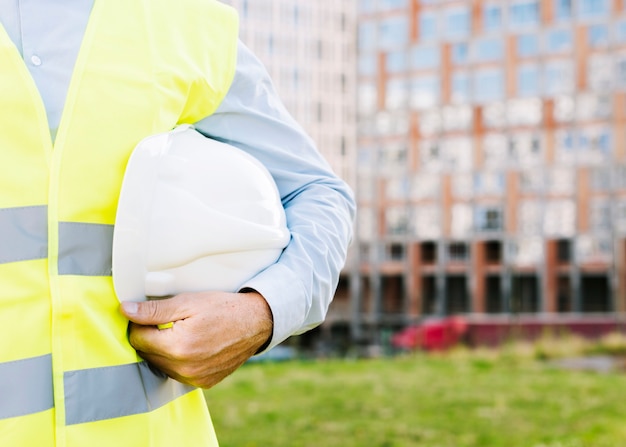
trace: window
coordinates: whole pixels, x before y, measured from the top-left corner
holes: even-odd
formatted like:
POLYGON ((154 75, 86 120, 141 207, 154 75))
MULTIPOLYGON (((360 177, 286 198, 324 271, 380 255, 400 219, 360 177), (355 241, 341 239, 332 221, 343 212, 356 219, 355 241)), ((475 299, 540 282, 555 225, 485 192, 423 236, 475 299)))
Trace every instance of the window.
POLYGON ((377 169, 394 173, 406 166, 407 154, 406 146, 394 144, 387 147, 381 148, 378 154, 378 158, 377 169))
POLYGON ((407 56, 405 51, 401 50, 402 51, 394 51, 387 53, 386 58, 386 68, 387 72, 392 73, 399 73, 405 71, 407 66, 407 56))
POLYGON ((423 110, 434 106, 438 104, 440 99, 440 81, 438 76, 430 75, 424 76, 415 77, 411 82, 411 88, 410 99, 411 107, 417 110, 423 110))
POLYGON ((626 53, 622 53, 614 56, 616 60, 616 67, 615 71, 616 75, 616 83, 622 90, 626 89, 626 53))
POLYGON ((421 135, 426 137, 437 134, 441 131, 442 127, 442 117, 440 111, 436 109, 432 109, 421 112, 418 118, 418 124, 421 135))
POLYGON ((437 16, 432 13, 422 13, 419 18, 419 25, 418 32, 420 40, 432 40, 436 38, 438 33, 437 24, 437 16))
POLYGON ((607 16, 609 12, 609 0, 578 0, 578 14, 579 18, 584 19, 590 19, 602 17, 607 16))
POLYGON ((486 260, 488 264, 500 263, 503 257, 502 254, 503 250, 502 249, 502 243, 499 241, 485 241, 485 254, 486 260))
POLYGON ((453 196, 456 198, 470 198, 473 194, 473 181, 472 174, 468 173, 460 173, 452 177, 452 186, 453 196))
POLYGON ((608 26, 604 25, 593 25, 588 27, 587 33, 587 37, 589 46, 593 48, 600 48, 608 46, 610 42, 610 35, 608 26))
POLYGON ((508 163, 508 155, 506 138, 503 134, 487 134, 483 141, 484 161, 486 166, 496 167, 503 166, 508 163))
POLYGON ((445 14, 445 36, 450 39, 455 39, 467 37, 470 33, 471 27, 471 17, 468 8, 457 8, 448 10, 445 14))
POLYGON ((540 94, 541 90, 540 70, 538 66, 534 65, 523 65, 518 67, 517 80, 517 92, 519 96, 536 96, 540 94))
POLYGON ((438 196, 441 186, 441 180, 438 174, 426 172, 421 172, 414 176, 411 187, 411 198, 416 200, 434 198, 438 196))
POLYGON ((480 233, 489 232, 498 232, 503 230, 504 226, 504 219, 502 207, 498 206, 491 206, 479 205, 475 208, 474 221, 475 231, 480 233))
POLYGON ((539 24, 539 5, 537 0, 530 1, 523 1, 514 3, 510 6, 509 13, 509 22, 512 28, 519 28, 533 26, 539 24))
POLYGON ((504 193, 505 187, 505 178, 503 173, 499 172, 486 172, 485 171, 474 174, 474 190, 476 195, 491 196, 500 196, 504 193))
POLYGON ((518 265, 534 266, 541 262, 544 254, 543 251, 543 244, 541 239, 536 237, 526 237, 522 239, 510 241, 507 247, 509 259, 513 264, 518 265))
POLYGON ((586 163, 594 164, 606 162, 610 161, 612 153, 611 136, 611 129, 607 127, 593 127, 581 129, 578 135, 578 147, 576 148, 579 155, 579 161, 586 163))
POLYGON ((556 29, 547 31, 545 38, 546 38, 546 51, 549 53, 557 53, 571 51, 573 47, 573 38, 572 31, 568 29, 556 29))
POLYGON ((604 94, 584 93, 580 93, 577 98, 576 107, 576 118, 580 121, 588 121, 600 119, 608 119, 611 115, 613 107, 612 98, 613 100, 613 95, 609 93, 604 94))
POLYGON ((518 233, 522 235, 540 235, 542 231, 542 216, 543 216, 541 204, 538 200, 523 200, 519 206, 518 221, 518 233))
POLYGON ((504 98, 504 77, 501 69, 484 69, 482 70, 477 70, 474 79, 474 93, 476 101, 481 102, 485 102, 498 100, 504 98))
POLYGON ((379 25, 379 29, 378 44, 380 49, 386 49, 395 50, 406 45, 408 41, 408 34, 409 30, 408 25, 408 19, 405 17, 391 17, 381 21, 379 25))
POLYGON ((440 52, 439 47, 430 45, 431 46, 424 46, 423 45, 414 47, 411 51, 411 64, 412 68, 419 69, 426 69, 435 68, 439 66, 440 60, 440 52))
POLYGON ((620 20, 615 23, 614 36, 615 42, 619 44, 623 44, 626 43, 626 20, 622 19, 623 20, 620 20))
POLYGON ((463 137, 450 137, 443 140, 441 144, 442 152, 445 158, 446 167, 452 170, 459 171, 467 171, 471 169, 473 164, 473 146, 471 138, 463 137))
POLYGON ((391 110, 396 110, 405 107, 407 104, 407 82, 403 79, 392 79, 387 82, 386 88, 385 105, 386 109, 391 110))
POLYGON ((385 210, 385 233, 390 236, 397 235, 402 235, 407 233, 408 227, 408 222, 407 209, 404 207, 392 207, 385 210))
POLYGON ((469 59, 469 48, 467 43, 456 43, 451 45, 451 57, 453 63, 459 65, 467 63, 469 59))
POLYGON ((593 262, 607 262, 613 257, 613 247, 612 240, 604 235, 600 236, 582 235, 576 239, 576 259, 582 263, 593 262))
POLYGON ((540 124, 543 119, 543 108, 542 101, 538 98, 514 98, 507 101, 506 119, 509 125, 516 126, 535 126, 540 124))
POLYGON ((544 171, 536 169, 524 171, 520 172, 520 190, 525 193, 528 192, 534 193, 542 191, 544 186, 544 171))
POLYGON ((426 264, 432 264, 436 262, 437 258, 437 245, 433 242, 425 242, 421 244, 420 243, 421 261, 426 264))
POLYGON ((614 220, 615 229, 622 235, 626 235, 626 200, 619 200, 615 205, 615 222, 614 220))
POLYGON ((359 24, 358 37, 358 42, 359 50, 371 50, 375 48, 377 40, 376 23, 367 21, 369 22, 363 22, 359 24))
POLYGON ((560 167, 558 168, 554 168, 548 171, 547 181, 548 193, 555 195, 568 195, 573 194, 575 187, 575 172, 570 168, 565 167, 565 168, 560 167))
POLYGON ((483 27, 484 31, 495 31, 500 29, 502 25, 502 11, 501 6, 497 5, 490 5, 488 4, 483 6, 483 27))
POLYGON ((386 189, 386 197, 390 199, 404 199, 408 198, 409 186, 407 177, 397 176, 387 180, 386 189))
POLYGON ((607 167, 598 167, 590 169, 591 183, 591 187, 593 191, 609 191, 612 185, 611 178, 611 168, 607 167))
POLYGON ((520 165, 525 166, 541 163, 543 161, 541 140, 538 134, 524 133, 517 133, 510 136, 509 141, 509 158, 520 165))
POLYGON ((548 200, 544 209, 544 220, 543 224, 544 228, 544 234, 551 237, 572 237, 575 233, 575 214, 576 208, 573 200, 564 200, 559 199, 555 200, 548 200))
POLYGON ((472 232, 472 207, 468 204, 454 204, 452 208, 451 217, 451 231, 452 237, 459 238, 464 238, 470 236, 472 232))
POLYGON ((467 243, 458 242, 448 243, 448 259, 452 261, 457 261, 464 262, 469 260, 469 248, 467 243))
POLYGON ((554 18, 558 21, 568 20, 572 18, 573 12, 572 0, 553 0, 554 8, 554 18))
POLYGON ((408 0, 379 0, 379 10, 388 10, 406 8, 408 5, 408 0))
POLYGON ((571 240, 567 239, 558 239, 557 242, 557 259, 559 263, 567 263, 571 262, 572 256, 572 245, 571 240))
POLYGON ((359 0, 358 7, 359 12, 364 13, 374 12, 376 9, 376 0, 359 0))
POLYGON ((517 37, 517 52, 519 57, 530 57, 537 56, 540 50, 539 47, 539 40, 536 34, 527 34, 525 35, 521 35, 517 37))
POLYGON ((558 130, 555 134, 556 152, 556 158, 559 163, 565 163, 567 164, 576 162, 576 136, 573 130, 569 129, 562 130, 558 130))
POLYGON ((375 84, 371 83, 361 83, 358 88, 358 106, 360 114, 367 115, 373 113, 377 107, 377 89, 375 84))
POLYGON ((502 38, 485 38, 476 40, 473 53, 477 62, 483 62, 496 61, 502 59, 504 52, 504 47, 502 38))
POLYGON ((545 67, 544 80, 544 90, 547 95, 555 95, 565 93, 571 93, 574 89, 574 69, 573 62, 569 61, 553 61, 547 63, 545 67))
POLYGON ((451 101, 456 104, 469 102, 471 97, 471 88, 470 77, 468 73, 464 72, 456 72, 452 74, 451 85, 451 101))
POLYGON ((485 104, 482 109, 482 115, 483 121, 486 127, 491 128, 500 128, 504 127, 507 123, 507 113, 505 103, 498 101, 485 104))
POLYGON ((377 69, 377 59, 374 54, 360 53, 358 61, 358 71, 360 75, 365 76, 375 76, 377 69))
POLYGON ((473 118, 472 108, 469 106, 447 106, 442 109, 442 113, 443 129, 447 131, 467 131, 471 129, 473 118))
POLYGON ((421 205, 413 209, 412 219, 413 231, 414 235, 421 239, 438 239, 442 235, 441 209, 436 205, 421 205))
POLYGON ((442 152, 441 147, 441 143, 436 140, 425 140, 420 143, 420 158, 422 166, 427 170, 436 171, 440 169, 443 165, 444 158, 442 152))

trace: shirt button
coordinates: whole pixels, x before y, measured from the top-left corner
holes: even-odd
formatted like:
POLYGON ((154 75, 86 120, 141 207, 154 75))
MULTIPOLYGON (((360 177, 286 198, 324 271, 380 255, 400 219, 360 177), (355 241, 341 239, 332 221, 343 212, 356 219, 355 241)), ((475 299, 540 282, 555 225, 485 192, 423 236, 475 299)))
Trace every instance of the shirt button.
POLYGON ((31 56, 31 61, 34 66, 40 66, 42 62, 40 58, 36 55, 32 55, 34 56, 31 56))

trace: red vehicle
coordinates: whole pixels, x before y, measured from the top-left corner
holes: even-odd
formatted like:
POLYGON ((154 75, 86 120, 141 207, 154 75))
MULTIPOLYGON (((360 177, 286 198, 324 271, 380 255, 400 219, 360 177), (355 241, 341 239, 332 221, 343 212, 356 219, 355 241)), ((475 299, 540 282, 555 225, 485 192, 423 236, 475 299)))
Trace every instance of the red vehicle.
POLYGON ((396 348, 408 350, 414 350, 419 349, 429 351, 439 351, 446 350, 460 343, 467 332, 468 325, 464 319, 457 316, 441 318, 427 320, 418 325, 410 327, 396 334, 392 338, 392 345, 396 348))

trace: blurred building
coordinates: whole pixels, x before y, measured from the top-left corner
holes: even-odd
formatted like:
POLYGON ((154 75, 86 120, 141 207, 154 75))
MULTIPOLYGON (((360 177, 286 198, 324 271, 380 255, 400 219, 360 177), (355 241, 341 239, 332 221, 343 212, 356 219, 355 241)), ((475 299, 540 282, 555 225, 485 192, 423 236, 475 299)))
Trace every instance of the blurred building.
MULTIPOLYGON (((356 37, 356 0, 319 0, 315 1, 287 0, 222 0, 238 9, 240 17, 240 38, 255 53, 268 69, 281 98, 288 110, 314 140, 319 150, 330 163, 335 172, 343 178, 355 189, 356 183, 356 74, 357 70, 356 37)), ((322 329, 327 338, 333 330, 346 335, 351 317, 349 290, 349 274, 353 260, 350 259, 340 281, 336 296, 322 329)), ((308 340, 303 343, 319 341, 319 331, 307 333, 308 340)))
POLYGON ((425 316, 464 313, 490 315, 533 314, 585 315, 626 311, 626 0, 360 0, 358 7, 358 133, 357 188, 360 205, 355 267, 351 283, 353 330, 357 337, 404 326, 425 316))
POLYGON ((356 157, 355 83, 356 79, 356 0, 302 2, 297 0, 222 0, 238 9, 240 17, 240 38, 259 58, 267 68, 287 109, 304 128, 317 144, 318 148, 339 175, 354 186, 354 169, 356 157))

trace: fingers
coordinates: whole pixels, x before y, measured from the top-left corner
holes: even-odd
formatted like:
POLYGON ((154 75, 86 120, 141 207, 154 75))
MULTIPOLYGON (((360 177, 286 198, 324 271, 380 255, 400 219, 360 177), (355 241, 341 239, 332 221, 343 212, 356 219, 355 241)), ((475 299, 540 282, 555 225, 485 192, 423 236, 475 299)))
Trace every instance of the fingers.
POLYGON ((178 295, 172 298, 140 302, 123 302, 120 307, 121 312, 132 322, 143 325, 160 325, 184 319, 190 316, 186 295, 178 295))

